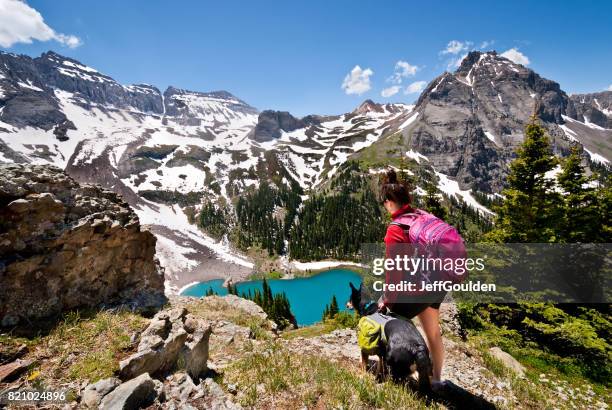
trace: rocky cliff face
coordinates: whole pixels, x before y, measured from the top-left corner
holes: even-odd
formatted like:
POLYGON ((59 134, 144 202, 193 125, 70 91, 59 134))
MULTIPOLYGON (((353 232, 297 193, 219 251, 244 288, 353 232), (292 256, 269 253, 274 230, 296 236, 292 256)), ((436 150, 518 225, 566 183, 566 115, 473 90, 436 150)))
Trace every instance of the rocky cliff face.
POLYGON ((0 165, 0 321, 3 326, 13 325, 22 319, 41 318, 72 308, 129 300, 138 303, 158 303, 163 297, 164 283, 155 260, 155 237, 149 232, 141 230, 138 218, 131 208, 116 194, 94 186, 80 185, 57 168, 48 166, 24 165, 0 165))
POLYGON ((612 129, 612 91, 604 91, 604 92, 585 94, 575 94, 570 96, 570 99, 573 104, 573 109, 568 113, 570 117, 576 120, 593 124, 603 128, 612 129))
POLYGON ((273 140, 279 138, 282 134, 282 132, 290 132, 311 125, 317 125, 320 121, 316 117, 312 116, 299 119, 293 116, 289 112, 283 111, 278 111, 266 110, 259 114, 257 124, 250 135, 252 139, 258 142, 264 142, 273 140))

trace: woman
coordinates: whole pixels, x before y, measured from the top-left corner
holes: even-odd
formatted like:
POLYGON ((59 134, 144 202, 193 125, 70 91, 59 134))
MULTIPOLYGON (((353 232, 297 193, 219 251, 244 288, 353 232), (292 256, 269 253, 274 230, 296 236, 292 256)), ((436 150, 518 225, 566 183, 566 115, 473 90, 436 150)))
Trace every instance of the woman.
MULTIPOLYGON (((430 294, 412 298, 410 302, 406 302, 406 295, 400 297, 396 292, 390 293, 386 292, 379 304, 380 309, 387 308, 393 312, 410 320, 417 315, 425 333, 433 364, 433 374, 432 385, 437 385, 440 381, 444 357, 444 350, 439 322, 439 308, 445 294, 430 294)), ((397 180, 397 176, 394 170, 389 170, 386 175, 380 189, 380 199, 386 210, 390 213, 393 221, 403 215, 415 211, 410 205, 410 198, 409 189, 407 185, 397 180)), ((411 243, 406 230, 397 224, 390 224, 388 228, 384 239, 387 252, 387 258, 395 258, 394 248, 401 248, 394 244, 411 243)), ((386 271, 386 283, 398 282, 397 271, 386 271)))

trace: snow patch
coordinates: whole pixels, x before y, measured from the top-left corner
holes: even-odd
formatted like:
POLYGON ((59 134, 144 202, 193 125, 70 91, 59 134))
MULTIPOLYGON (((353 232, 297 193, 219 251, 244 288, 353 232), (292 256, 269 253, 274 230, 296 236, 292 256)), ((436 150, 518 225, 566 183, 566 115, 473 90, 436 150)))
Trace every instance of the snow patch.
POLYGON ((590 122, 588 118, 587 117, 583 115, 584 123, 587 127, 598 130, 604 130, 606 129, 594 123, 590 122))
POLYGON ((448 176, 437 171, 434 172, 439 177, 438 189, 445 193, 449 196, 453 196, 466 202, 468 206, 470 206, 483 213, 490 215, 495 214, 477 201, 472 195, 470 190, 461 190, 457 181, 452 180, 448 176))
POLYGON ((418 163, 420 163, 420 160, 423 159, 427 161, 429 161, 429 160, 426 156, 411 149, 412 150, 407 151, 406 154, 407 157, 413 159, 418 163))
POLYGON ((496 140, 494 134, 493 134, 489 131, 484 131, 485 135, 488 139, 494 143, 496 143, 496 140))
POLYGON ((596 162, 603 164, 608 164, 610 161, 601 155, 588 150, 589 149, 584 148, 585 151, 589 154, 591 161, 596 162))
POLYGON ((407 127, 414 122, 418 118, 419 114, 419 112, 415 112, 414 114, 409 117, 406 121, 399 126, 399 130, 401 130, 407 127))
POLYGON ((18 84, 21 87, 29 89, 36 91, 43 92, 43 89, 40 88, 36 86, 34 86, 30 80, 27 80, 27 82, 19 81, 18 84))

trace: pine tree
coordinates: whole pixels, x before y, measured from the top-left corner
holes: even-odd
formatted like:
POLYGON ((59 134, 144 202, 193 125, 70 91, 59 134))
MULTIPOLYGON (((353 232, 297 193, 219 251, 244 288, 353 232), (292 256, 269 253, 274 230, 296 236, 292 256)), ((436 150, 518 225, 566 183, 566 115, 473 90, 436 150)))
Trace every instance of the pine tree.
POLYGON ((560 231, 560 240, 570 243, 579 242, 599 242, 603 240, 603 234, 602 229, 603 225, 599 208, 597 191, 593 185, 596 177, 587 177, 581 164, 580 147, 574 146, 571 150, 570 155, 562 162, 562 170, 557 179, 560 186, 564 192, 563 199, 563 216, 560 231))
POLYGON ((495 228, 485 237, 495 242, 544 243, 557 241, 557 228, 560 215, 560 196, 554 189, 554 181, 544 174, 554 169, 558 162, 556 158, 552 153, 544 128, 538 124, 535 115, 527 125, 525 139, 518 151, 518 156, 510 165, 510 172, 507 179, 508 187, 502 193, 505 198, 500 206, 495 209, 497 213, 495 228))
POLYGON ((609 174, 603 183, 603 184, 597 191, 598 213, 600 216, 601 225, 600 232, 601 237, 600 241, 604 243, 608 243, 612 242, 612 178, 609 174))
POLYGON ((426 193, 424 203, 424 208, 429 212, 441 219, 446 219, 447 215, 446 210, 442 205, 439 195, 439 191, 436 185, 430 181, 425 184, 425 189, 426 193))
POLYGON ((263 300, 262 295, 260 291, 256 289, 254 292, 254 294, 253 301, 258 305, 263 307, 263 300))
POLYGON ((333 295, 330 306, 329 307, 329 316, 330 318, 334 318, 339 312, 339 308, 336 297, 337 296, 333 295))

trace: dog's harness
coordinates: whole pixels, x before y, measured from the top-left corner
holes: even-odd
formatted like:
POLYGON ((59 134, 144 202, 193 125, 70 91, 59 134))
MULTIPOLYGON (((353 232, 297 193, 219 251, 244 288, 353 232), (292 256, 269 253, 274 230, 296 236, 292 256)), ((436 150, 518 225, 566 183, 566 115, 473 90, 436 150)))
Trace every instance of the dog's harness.
POLYGON ((411 320, 386 308, 384 313, 378 309, 378 302, 376 302, 371 300, 364 305, 363 312, 367 312, 372 310, 372 306, 376 308, 372 314, 362 316, 358 328, 358 340, 362 348, 366 350, 371 350, 373 345, 378 343, 378 341, 386 345, 387 344, 387 340, 385 332, 385 327, 388 322, 394 319, 409 321, 411 320))
POLYGON ((380 325, 381 339, 382 341, 386 346, 387 340, 385 332, 385 327, 387 323, 395 318, 389 315, 384 314, 380 312, 377 312, 367 317, 371 319, 380 325))

